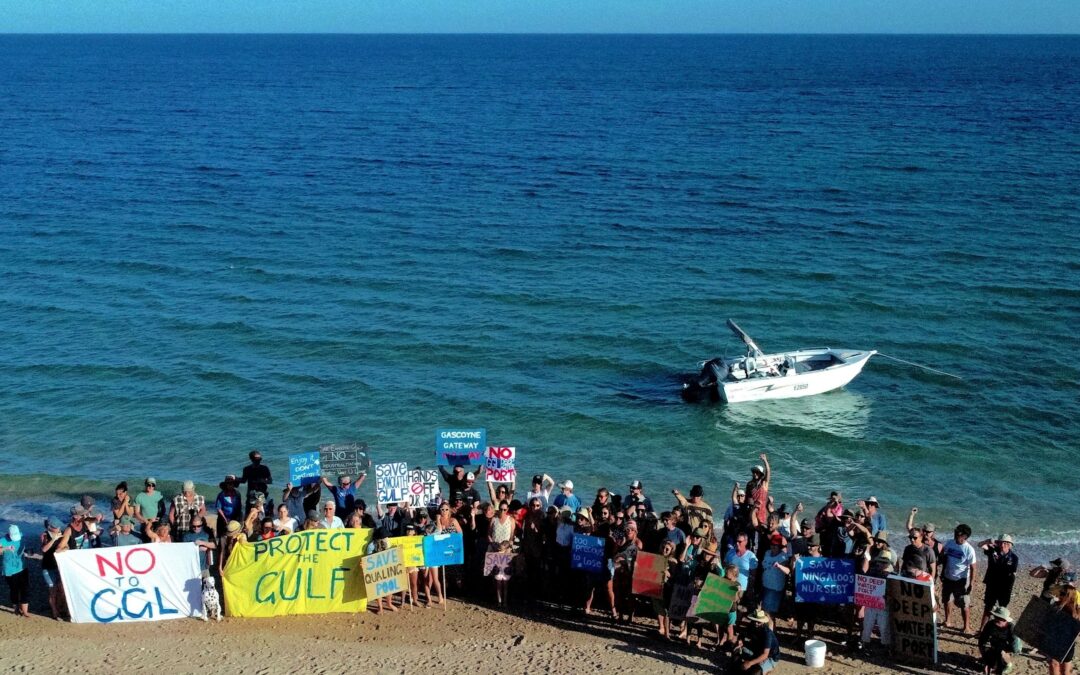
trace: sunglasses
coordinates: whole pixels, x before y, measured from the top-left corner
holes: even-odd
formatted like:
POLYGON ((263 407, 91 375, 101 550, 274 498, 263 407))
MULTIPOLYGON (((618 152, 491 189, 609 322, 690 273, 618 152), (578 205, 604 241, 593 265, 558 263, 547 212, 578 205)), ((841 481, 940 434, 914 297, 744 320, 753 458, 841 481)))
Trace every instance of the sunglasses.
POLYGON ((330 511, 334 509, 331 507, 327 507, 323 509, 325 510, 323 511, 330 511))

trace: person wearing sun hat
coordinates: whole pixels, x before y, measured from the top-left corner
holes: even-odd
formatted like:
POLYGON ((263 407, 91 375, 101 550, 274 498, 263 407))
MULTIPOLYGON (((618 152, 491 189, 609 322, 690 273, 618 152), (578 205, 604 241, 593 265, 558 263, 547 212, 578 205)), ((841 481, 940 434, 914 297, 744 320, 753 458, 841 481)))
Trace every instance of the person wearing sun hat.
POLYGON ((987 539, 977 544, 987 557, 987 569, 984 576, 984 612, 980 629, 985 626, 990 619, 991 610, 995 607, 1007 608, 1010 602, 1019 563, 1018 557, 1013 550, 1013 538, 1008 534, 1002 534, 996 539, 987 539))
POLYGON ((1014 642, 1014 636, 1010 613, 1007 608, 998 606, 993 608, 988 611, 987 621, 981 629, 978 640, 978 646, 984 675, 1000 675, 1011 672, 1012 666, 1009 655, 1013 648, 1014 642))
POLYGON ((29 617, 28 607, 29 593, 29 576, 24 563, 24 543, 21 531, 18 525, 10 524, 6 536, 0 537, 0 555, 3 575, 9 587, 11 604, 15 613, 22 617, 29 617))
POLYGON ((561 493, 552 499, 551 504, 560 510, 567 506, 572 513, 576 513, 581 507, 580 499, 573 493, 574 488, 574 484, 572 480, 567 479, 557 485, 560 489, 561 493))
POLYGON ((762 674, 771 672, 775 669, 780 656, 780 646, 775 634, 770 626, 771 618, 766 612, 759 608, 747 614, 746 619, 750 623, 742 639, 742 648, 739 661, 740 668, 735 672, 754 674, 762 674))

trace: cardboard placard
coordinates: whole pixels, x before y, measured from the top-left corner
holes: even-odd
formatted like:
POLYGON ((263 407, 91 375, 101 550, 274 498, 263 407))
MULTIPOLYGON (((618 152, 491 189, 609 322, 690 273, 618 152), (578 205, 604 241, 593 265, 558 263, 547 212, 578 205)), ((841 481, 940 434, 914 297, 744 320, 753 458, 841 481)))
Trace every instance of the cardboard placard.
POLYGON ((439 475, 437 470, 412 469, 408 473, 408 498, 412 508, 425 508, 433 504, 440 494, 439 481, 439 475))
POLYGON ((511 565, 515 554, 511 552, 486 552, 483 570, 483 576, 490 576, 495 573, 503 572, 509 574, 511 565))
POLYGON ((892 575, 887 578, 886 587, 886 603, 888 607, 892 638, 890 653, 899 659, 921 663, 937 664, 937 628, 934 618, 934 596, 932 583, 892 575))
POLYGON ((423 544, 425 566, 430 567, 464 564, 463 537, 461 533, 447 533, 445 534, 433 534, 425 536, 423 544))
POLYGON ((393 547, 361 558, 361 563, 363 571, 366 596, 369 601, 410 589, 401 548, 393 547))
POLYGON ((886 583, 886 578, 868 576, 857 574, 856 579, 854 595, 855 604, 858 606, 877 609, 885 609, 886 605, 885 601, 886 583))
POLYGON ((1058 610, 1047 601, 1038 596, 1032 596, 1014 625, 1014 634, 1024 642, 1036 648, 1044 654, 1059 661, 1063 659, 1080 634, 1080 623, 1058 610))
POLYGON ((731 611, 734 605, 740 589, 738 582, 730 580, 715 574, 709 574, 706 578, 704 585, 698 595, 694 613, 697 618, 717 624, 726 625, 731 611))
POLYGON ((404 461, 384 464, 375 465, 377 499, 379 504, 399 503, 403 501, 410 501, 410 487, 408 466, 404 461))
POLYGON ((348 475, 355 478, 361 474, 366 474, 372 464, 368 454, 369 449, 367 443, 350 443, 346 444, 327 444, 319 447, 321 474, 334 482, 341 475, 348 475))
POLYGON ((321 454, 317 451, 293 454, 289 456, 289 481, 295 486, 304 486, 320 482, 321 472, 321 454))
POLYGON ((387 539, 389 547, 398 547, 402 549, 403 560, 406 567, 417 568, 425 566, 423 541, 425 537, 413 535, 414 536, 406 536, 392 537, 387 539))
POLYGON ((489 446, 485 455, 486 482, 509 483, 516 481, 516 448, 504 446, 489 446))
POLYGON ((632 594, 655 598, 663 598, 663 591, 664 577, 668 564, 667 559, 660 555, 642 552, 638 552, 632 579, 632 594))

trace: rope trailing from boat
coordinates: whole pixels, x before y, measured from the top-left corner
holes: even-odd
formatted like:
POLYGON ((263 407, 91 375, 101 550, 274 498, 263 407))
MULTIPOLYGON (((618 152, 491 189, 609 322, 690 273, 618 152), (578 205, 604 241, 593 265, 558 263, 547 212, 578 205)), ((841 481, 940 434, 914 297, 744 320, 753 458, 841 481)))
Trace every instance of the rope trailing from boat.
POLYGON ((954 378, 960 380, 964 380, 961 377, 936 369, 923 365, 888 355, 878 352, 878 354, 876 355, 889 359, 908 365, 916 367, 935 373, 954 378))

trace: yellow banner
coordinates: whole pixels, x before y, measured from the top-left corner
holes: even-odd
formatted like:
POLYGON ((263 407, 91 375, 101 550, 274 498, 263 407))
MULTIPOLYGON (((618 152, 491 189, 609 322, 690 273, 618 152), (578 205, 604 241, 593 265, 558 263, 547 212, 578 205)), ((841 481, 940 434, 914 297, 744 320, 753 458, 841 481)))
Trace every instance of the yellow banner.
POLYGON ((304 531, 263 541, 239 544, 233 549, 222 575, 227 615, 240 617, 261 617, 338 612, 360 612, 366 609, 365 583, 360 561, 374 533, 371 529, 319 529, 304 531))
POLYGON ((402 548, 405 567, 416 568, 425 566, 424 551, 423 546, 424 536, 401 536, 387 538, 388 546, 402 548))

